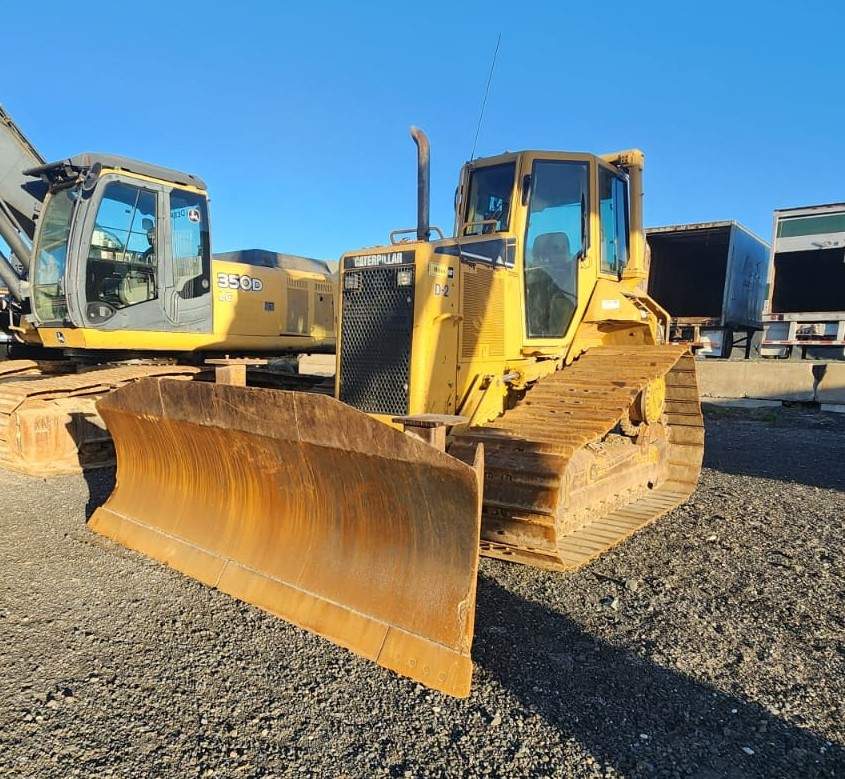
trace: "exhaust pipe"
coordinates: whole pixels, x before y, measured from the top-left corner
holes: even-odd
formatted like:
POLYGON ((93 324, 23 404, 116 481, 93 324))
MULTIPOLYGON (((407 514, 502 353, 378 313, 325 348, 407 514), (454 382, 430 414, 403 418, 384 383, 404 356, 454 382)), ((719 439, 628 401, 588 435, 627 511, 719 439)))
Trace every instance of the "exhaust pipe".
POLYGON ((411 136, 417 147, 417 226, 416 231, 417 239, 421 241, 428 241, 431 233, 429 212, 430 202, 430 145, 426 134, 419 128, 412 126, 410 130, 411 136))

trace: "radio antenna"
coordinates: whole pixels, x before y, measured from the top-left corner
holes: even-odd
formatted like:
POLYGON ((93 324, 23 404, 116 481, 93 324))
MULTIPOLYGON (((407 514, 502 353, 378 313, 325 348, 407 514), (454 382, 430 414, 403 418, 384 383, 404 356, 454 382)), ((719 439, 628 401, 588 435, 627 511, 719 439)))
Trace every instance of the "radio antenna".
POLYGON ((480 113, 476 130, 470 157, 471 162, 474 158, 478 139, 488 96, 492 80, 494 69, 501 40, 501 32, 499 32, 495 49, 492 59, 481 106, 480 113))

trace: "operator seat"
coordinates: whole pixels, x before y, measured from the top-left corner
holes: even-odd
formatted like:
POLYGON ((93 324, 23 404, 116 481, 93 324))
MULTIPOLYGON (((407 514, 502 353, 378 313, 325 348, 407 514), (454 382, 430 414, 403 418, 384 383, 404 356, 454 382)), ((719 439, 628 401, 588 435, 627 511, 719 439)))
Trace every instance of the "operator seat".
POLYGON ((571 262, 571 252, 569 239, 567 234, 559 231, 540 234, 535 238, 532 247, 533 268, 543 265, 555 267, 561 267, 571 262))
POLYGON ((570 242, 567 234, 560 231, 538 234, 533 243, 526 273, 526 306, 528 311, 529 331, 536 336, 559 337, 563 335, 576 308, 575 294, 577 270, 571 254, 570 242))
POLYGON ((154 299, 156 295, 155 282, 154 277, 150 274, 135 270, 137 271, 131 271, 121 279, 118 292, 118 297, 123 307, 134 305, 154 299))

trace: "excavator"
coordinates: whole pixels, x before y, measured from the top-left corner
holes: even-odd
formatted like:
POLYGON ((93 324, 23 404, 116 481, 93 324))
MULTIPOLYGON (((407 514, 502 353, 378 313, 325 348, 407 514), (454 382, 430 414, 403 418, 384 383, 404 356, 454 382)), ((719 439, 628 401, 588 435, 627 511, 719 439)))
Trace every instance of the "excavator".
POLYGON ((247 357, 260 362, 261 355, 333 351, 335 274, 326 262, 261 250, 236 251, 212 256, 207 187, 198 176, 115 155, 85 153, 47 164, 8 114, 0 109, 0 235, 11 250, 10 256, 0 253, 0 280, 8 292, 0 312, 3 329, 26 359, 0 361, 0 466, 35 475, 70 473, 114 462, 111 442, 94 404, 107 391, 147 376, 197 376, 206 358, 247 357))
POLYGON ((479 554, 559 572, 579 567, 686 500, 695 487, 701 467, 704 435, 694 361, 687 346, 660 342, 669 316, 643 292, 642 153, 634 149, 605 155, 525 150, 467 162, 459 175, 454 233, 449 239, 429 223, 429 144, 423 132, 411 129, 418 151, 418 217, 415 229, 395 231, 386 245, 347 252, 341 260, 335 397, 211 382, 146 380, 123 387, 98 402, 117 449, 117 486, 90 520, 91 529, 223 591, 315 632, 381 665, 449 695, 468 696, 479 554))

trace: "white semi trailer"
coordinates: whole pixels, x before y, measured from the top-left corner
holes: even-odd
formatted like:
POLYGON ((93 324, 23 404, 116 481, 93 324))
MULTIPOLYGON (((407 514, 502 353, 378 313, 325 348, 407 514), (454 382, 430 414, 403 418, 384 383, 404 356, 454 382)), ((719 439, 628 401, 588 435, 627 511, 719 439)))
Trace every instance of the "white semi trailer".
POLYGON ((763 333, 760 352, 763 357, 826 359, 845 359, 845 203, 775 210, 772 249, 768 273, 767 297, 763 312, 763 333))

